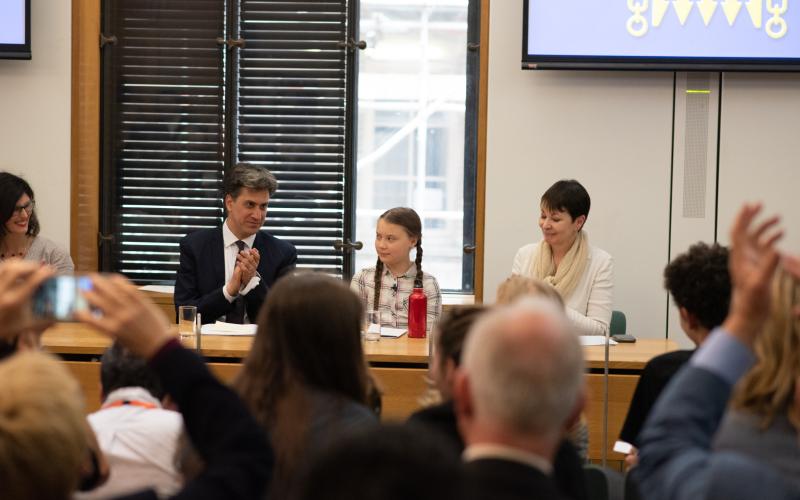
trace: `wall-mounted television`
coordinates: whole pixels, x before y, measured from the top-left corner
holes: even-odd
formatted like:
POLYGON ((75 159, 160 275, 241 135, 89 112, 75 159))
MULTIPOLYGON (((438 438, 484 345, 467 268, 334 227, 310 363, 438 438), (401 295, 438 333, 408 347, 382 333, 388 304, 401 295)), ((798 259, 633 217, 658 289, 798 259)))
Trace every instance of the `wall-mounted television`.
POLYGON ((0 59, 31 59, 31 54, 30 1, 31 0, 0 0, 0 59))
POLYGON ((610 69, 698 71, 800 71, 800 0, 524 0, 522 63, 523 69, 610 69))

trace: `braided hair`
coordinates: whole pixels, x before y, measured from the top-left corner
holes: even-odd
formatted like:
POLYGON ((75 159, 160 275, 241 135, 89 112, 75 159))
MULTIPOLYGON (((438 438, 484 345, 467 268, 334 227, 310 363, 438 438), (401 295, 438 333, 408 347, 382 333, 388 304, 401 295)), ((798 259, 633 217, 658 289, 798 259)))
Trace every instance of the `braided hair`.
MULTIPOLYGON (((421 287, 423 279, 422 262, 423 251, 421 243, 422 239, 422 226, 420 217, 415 210, 405 207, 395 207, 384 212, 378 219, 403 227, 409 236, 417 239, 416 248, 416 256, 415 263, 417 271, 415 278, 415 287, 421 287)), ((383 263, 378 257, 375 269, 374 282, 373 308, 378 309, 380 302, 380 297, 382 277, 384 269, 383 263)))

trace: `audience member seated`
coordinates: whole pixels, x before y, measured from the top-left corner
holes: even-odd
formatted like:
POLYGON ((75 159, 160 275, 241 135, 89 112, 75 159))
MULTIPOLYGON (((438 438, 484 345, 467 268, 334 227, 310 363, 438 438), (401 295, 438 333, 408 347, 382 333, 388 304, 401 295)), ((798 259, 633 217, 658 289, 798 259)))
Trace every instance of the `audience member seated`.
POLYGON ((39 235, 40 228, 35 209, 35 199, 33 191, 29 184, 23 179, 7 172, 0 172, 0 220, 4 221, 0 228, 0 260, 19 258, 40 263, 45 263, 53 266, 58 274, 68 274, 74 272, 74 265, 67 251, 59 245, 48 239, 39 235))
POLYGON ((582 350, 562 310, 550 300, 532 297, 487 313, 473 327, 466 341, 462 357, 462 365, 456 373, 454 391, 455 406, 459 428, 467 446, 464 452, 469 486, 479 498, 496 499, 558 499, 567 498, 557 487, 552 477, 554 457, 565 432, 578 419, 585 402, 585 382, 582 350))
MULTIPOLYGON (((687 252, 676 257, 664 270, 664 285, 678 308, 681 328, 696 346, 701 344, 712 330, 721 324, 727 315, 730 301, 731 285, 728 270, 728 249, 717 244, 698 243, 691 246, 687 252)), ((690 359, 695 350, 679 350, 654 357, 645 366, 634 393, 628 413, 620 434, 620 439, 635 446, 625 460, 630 467, 636 464, 638 442, 637 438, 646 419, 659 396, 675 373, 690 359)))
POLYGON ((161 497, 166 497, 178 491, 181 486, 181 478, 175 467, 176 444, 183 426, 180 414, 163 408, 161 403, 165 395, 157 376, 144 359, 134 356, 116 342, 101 358, 101 384, 104 397, 102 408, 87 417, 98 440, 100 447, 110 466, 110 477, 104 485, 90 492, 76 495, 78 499, 101 499, 141 490, 146 487, 151 488, 161 497))
POLYGON ((301 273, 283 279, 275 285, 259 315, 256 337, 239 375, 233 384, 257 420, 271 437, 276 456, 276 469, 269 497, 276 499, 288 498, 296 482, 298 468, 332 440, 356 429, 377 424, 376 416, 365 406, 368 391, 367 366, 362 350, 360 328, 363 315, 359 299, 341 281, 327 275, 316 273, 301 273))
MULTIPOLYGON (((49 355, 39 352, 27 352, 13 355, 0 363, 0 496, 5 500, 51 499, 66 500, 78 486, 80 471, 87 450, 83 401, 78 383, 71 376, 64 365, 49 355)), ((9 295, 0 291, 4 298, 9 295)))
POLYGON ((397 426, 372 427, 340 441, 335 445, 321 453, 312 462, 302 481, 297 500, 436 500, 469 498, 458 454, 448 444, 443 437, 426 429, 397 426))
MULTIPOLYGON (((537 296, 544 296, 554 301, 564 310, 564 303, 559 293, 549 284, 537 279, 516 275, 512 275, 498 286, 496 303, 500 305, 508 305, 524 297, 537 296)), ((585 415, 582 412, 580 418, 569 431, 568 438, 576 451, 580 460, 588 463, 589 431, 585 415)), ((560 472, 556 470, 556 477, 560 472)))
MULTIPOLYGON (((443 402, 419 410, 409 418, 409 424, 415 427, 426 426, 447 438, 449 443, 457 449, 460 454, 464 448, 464 443, 459 432, 453 404, 452 395, 455 373, 460 364, 462 347, 472 325, 487 309, 482 306, 462 306, 445 313, 440 323, 436 328, 434 355, 431 364, 431 376, 443 402)), ((587 498, 584 486, 581 460, 574 447, 568 439, 563 439, 555 456, 553 476, 560 489, 573 500, 580 500, 587 498)), ((517 289, 524 290, 527 296, 535 295, 535 289, 531 294, 531 282, 543 286, 542 294, 555 300, 558 304, 562 304, 560 297, 547 285, 534 279, 515 276, 506 281, 523 284, 517 289)), ((500 286, 504 294, 511 291, 507 287, 500 286)))
POLYGON ((800 321, 793 313, 800 305, 800 285, 787 271, 780 271, 773 283, 773 300, 771 306, 771 313, 762 333, 755 341, 756 364, 737 386, 730 408, 724 417, 715 439, 715 449, 741 452, 764 464, 770 465, 800 490, 800 388, 800 321))
MULTIPOLYGON (((762 209, 760 205, 745 205, 737 215, 732 228, 729 267, 733 289, 729 314, 720 328, 715 329, 686 365, 669 384, 653 409, 640 436, 640 463, 632 471, 639 481, 643 498, 650 500, 692 500, 715 499, 735 500, 800 498, 800 489, 785 479, 774 466, 742 453, 725 450, 712 451, 712 439, 719 426, 732 392, 732 388, 754 363, 753 347, 769 317, 771 297, 770 284, 781 256, 775 246, 783 234, 775 228, 779 218, 771 217, 755 225, 754 221, 762 209)), ((800 258, 784 256, 784 267, 800 279, 800 258)))
POLYGON ((606 252, 589 244, 588 236, 584 228, 590 210, 590 197, 585 188, 576 180, 560 180, 551 186, 543 195, 540 202, 539 226, 542 234, 541 241, 523 246, 516 254, 512 266, 512 274, 526 276, 545 281, 556 289, 565 301, 567 315, 575 330, 581 335, 605 335, 608 331, 612 314, 613 280, 613 258, 606 252))

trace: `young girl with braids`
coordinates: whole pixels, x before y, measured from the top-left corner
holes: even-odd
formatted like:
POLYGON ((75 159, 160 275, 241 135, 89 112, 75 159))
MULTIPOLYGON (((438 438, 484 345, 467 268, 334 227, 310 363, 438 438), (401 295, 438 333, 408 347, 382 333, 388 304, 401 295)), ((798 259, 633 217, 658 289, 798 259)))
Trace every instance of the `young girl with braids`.
POLYGON ((364 268, 354 276, 350 288, 358 294, 366 311, 381 311, 381 325, 392 327, 408 327, 408 299, 414 287, 422 287, 427 298, 427 320, 426 331, 430 333, 441 313, 441 294, 436 277, 422 271, 422 244, 421 221, 417 213, 411 208, 398 207, 387 210, 379 217, 376 230, 375 247, 378 257, 375 267, 364 268), (416 249, 416 260, 411 262, 410 255, 411 249, 416 249))

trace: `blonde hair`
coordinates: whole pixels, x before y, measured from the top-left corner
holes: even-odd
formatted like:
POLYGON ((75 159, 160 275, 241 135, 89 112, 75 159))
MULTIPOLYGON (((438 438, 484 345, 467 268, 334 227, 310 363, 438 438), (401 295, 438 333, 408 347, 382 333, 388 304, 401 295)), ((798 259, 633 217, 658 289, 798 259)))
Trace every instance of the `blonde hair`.
POLYGON ((563 299, 554 287, 545 282, 538 279, 517 275, 512 275, 498 286, 497 292, 496 303, 500 305, 508 305, 523 297, 532 296, 544 297, 553 300, 563 309, 564 305, 563 299))
POLYGON ((51 356, 40 352, 27 352, 15 355, 0 363, 0 454, 0 482, 5 500, 42 499, 68 499, 78 483, 80 467, 87 450, 83 403, 78 384, 62 364, 51 356))
POLYGON ((790 421, 796 428, 800 429, 800 416, 796 412, 793 402, 796 381, 800 375, 800 320, 794 316, 793 310, 800 302, 800 286, 788 272, 781 270, 776 274, 772 284, 772 299, 770 316, 761 334, 755 342, 755 349, 758 360, 756 364, 744 378, 739 385, 733 401, 733 407, 760 416, 762 428, 767 428, 778 414, 787 414, 790 421))

